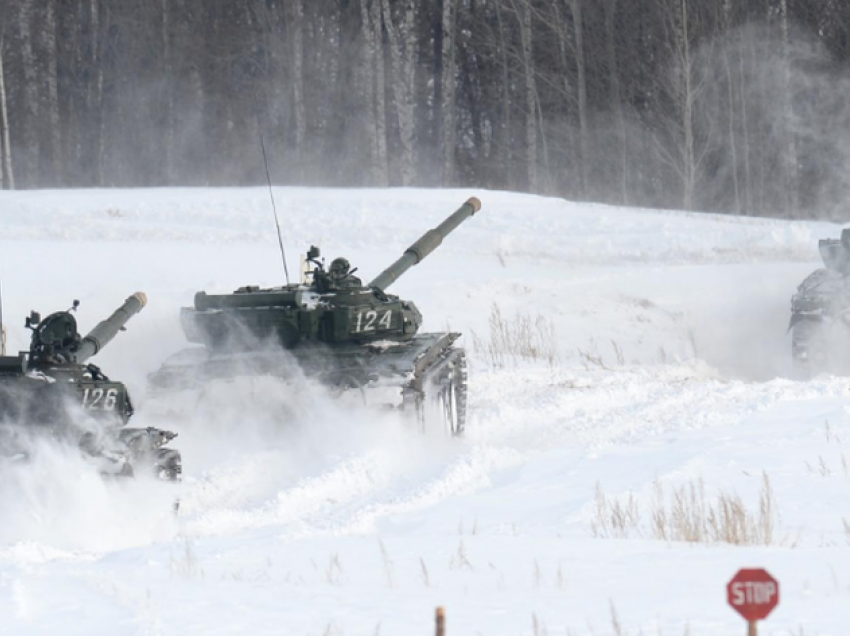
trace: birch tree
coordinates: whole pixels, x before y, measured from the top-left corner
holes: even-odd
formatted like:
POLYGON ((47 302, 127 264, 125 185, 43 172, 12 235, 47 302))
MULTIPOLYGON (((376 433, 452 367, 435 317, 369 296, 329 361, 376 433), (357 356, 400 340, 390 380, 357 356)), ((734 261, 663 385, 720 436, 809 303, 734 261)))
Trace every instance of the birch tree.
MULTIPOLYGON (((706 156, 707 144, 698 144, 696 118, 698 102, 706 87, 705 80, 698 64, 691 30, 693 24, 702 24, 692 16, 691 0, 659 0, 659 9, 666 31, 665 41, 669 54, 670 66, 660 85, 663 90, 667 101, 658 105, 663 115, 656 126, 655 134, 660 158, 677 176, 681 187, 681 209, 694 210, 694 195, 701 169, 706 156)), ((711 135, 709 131, 701 131, 705 135, 711 135)))
POLYGON ((620 203, 628 205, 629 201, 628 186, 628 168, 629 164, 628 149, 628 141, 623 108, 617 54, 617 42, 616 19, 618 7, 618 0, 605 0, 605 47, 611 96, 610 105, 613 112, 617 129, 617 142, 619 146, 620 184, 620 203))
POLYGON ((456 48, 456 0, 442 0, 442 13, 441 18, 442 44, 441 111, 441 140, 443 151, 442 181, 444 185, 450 185, 455 178, 456 126, 455 118, 456 72, 455 52, 456 48))
POLYGON ((588 186, 588 170, 590 158, 588 139, 587 89, 586 70, 584 47, 582 0, 566 0, 572 15, 574 51, 577 70, 577 103, 579 119, 579 129, 580 151, 579 163, 580 181, 580 196, 586 196, 588 186))
POLYGON ((521 56, 523 67, 523 75, 525 94, 525 159, 527 174, 527 186, 530 191, 537 192, 540 186, 538 155, 537 92, 535 69, 533 54, 533 33, 531 0, 518 0, 522 5, 517 7, 517 0, 512 0, 513 8, 518 18, 521 44, 521 56))
POLYGON ((306 139, 306 116, 304 92, 304 61, 303 38, 304 12, 302 0, 287 0, 286 6, 290 9, 288 34, 291 41, 291 52, 292 68, 291 72, 292 102, 294 116, 296 169, 299 180, 303 180, 305 174, 304 170, 306 139))
POLYGON ((44 4, 43 25, 42 30, 46 62, 47 116, 50 161, 52 182, 58 185, 63 184, 61 149, 61 131, 59 111, 59 99, 57 81, 57 55, 56 32, 56 19, 53 0, 49 0, 44 4))
POLYGON ((174 134, 175 130, 174 113, 175 100, 172 84, 174 71, 172 60, 170 7, 169 0, 161 0, 160 11, 161 11, 160 36, 162 50, 164 83, 164 90, 162 91, 164 111, 163 116, 163 133, 162 140, 163 172, 165 176, 166 184, 171 185, 174 171, 174 134))
POLYGON ((393 80, 392 87, 399 134, 400 150, 399 166, 402 187, 412 185, 416 178, 414 158, 415 112, 414 90, 415 86, 415 67, 416 45, 414 34, 415 0, 400 0, 397 19, 393 17, 389 0, 382 0, 382 16, 389 43, 393 80))
POLYGON ((31 186, 38 184, 38 174, 40 147, 37 133, 39 125, 39 99, 35 56, 31 31, 33 0, 19 0, 18 25, 20 41, 20 54, 24 83, 23 87, 24 104, 23 113, 24 117, 20 120, 23 132, 24 148, 24 172, 26 185, 31 186))
POLYGON ((0 188, 15 190, 15 184, 12 163, 12 156, 9 131, 9 122, 5 83, 3 55, 4 47, 3 37, 0 37, 0 188))
POLYGON ((366 136, 369 147, 370 165, 368 184, 384 188, 388 185, 388 173, 386 129, 385 76, 383 53, 380 40, 381 32, 381 12, 379 0, 360 0, 362 31, 362 37, 365 43, 365 52, 363 65, 364 91, 366 99, 366 136))
POLYGON ((780 0, 779 4, 782 39, 782 63, 784 86, 781 96, 784 118, 783 124, 785 139, 785 146, 783 160, 785 171, 787 206, 787 212, 793 215, 799 207, 799 195, 798 158, 795 134, 795 121, 792 102, 793 85, 791 80, 790 65, 790 32, 787 0, 780 0))

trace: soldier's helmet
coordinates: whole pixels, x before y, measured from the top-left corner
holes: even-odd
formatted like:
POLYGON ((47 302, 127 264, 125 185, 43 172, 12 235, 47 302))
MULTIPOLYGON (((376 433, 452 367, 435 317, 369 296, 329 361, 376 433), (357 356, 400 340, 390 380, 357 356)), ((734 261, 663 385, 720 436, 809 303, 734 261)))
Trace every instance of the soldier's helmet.
POLYGON ((329 271, 332 277, 344 277, 350 272, 350 262, 345 258, 339 257, 334 259, 331 263, 329 271))

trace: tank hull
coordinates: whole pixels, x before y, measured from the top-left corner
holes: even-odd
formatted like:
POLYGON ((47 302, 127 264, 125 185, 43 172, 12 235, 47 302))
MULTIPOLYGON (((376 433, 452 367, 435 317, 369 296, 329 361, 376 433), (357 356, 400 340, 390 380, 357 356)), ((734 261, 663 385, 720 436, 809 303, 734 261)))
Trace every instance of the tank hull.
POLYGON ((390 407, 416 414, 425 426, 424 416, 435 402, 452 400, 441 408, 453 409, 446 424, 452 434, 459 434, 464 429, 466 418, 466 366, 464 350, 453 345, 461 335, 457 333, 416 334, 406 341, 382 341, 366 344, 346 343, 332 347, 317 345, 258 352, 222 353, 199 347, 186 349, 169 358, 160 369, 147 378, 153 391, 174 391, 202 389, 211 382, 246 377, 271 376, 287 381, 295 381, 305 377, 321 384, 337 395, 346 392, 358 392, 362 394, 364 405, 390 407))

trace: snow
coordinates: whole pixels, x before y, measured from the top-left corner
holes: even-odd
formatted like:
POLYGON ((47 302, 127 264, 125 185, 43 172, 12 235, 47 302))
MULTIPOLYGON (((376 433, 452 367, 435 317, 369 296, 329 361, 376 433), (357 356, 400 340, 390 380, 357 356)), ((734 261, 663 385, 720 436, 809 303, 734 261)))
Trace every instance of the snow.
POLYGON ((595 634, 693 634, 744 633, 745 623, 726 603, 726 584, 740 567, 766 567, 781 583, 781 602, 759 633, 843 635, 850 618, 849 399, 847 379, 823 375, 805 383, 789 380, 788 302, 797 285, 818 266, 817 239, 839 236, 837 225, 609 207, 503 192, 460 190, 348 190, 275 188, 290 272, 297 273, 297 254, 316 243, 328 259, 344 254, 367 280, 471 195, 480 196, 484 208, 390 290, 417 303, 428 331, 459 330, 470 353, 470 422, 463 440, 418 433, 396 416, 325 400, 316 386, 285 386, 266 378, 219 384, 202 393, 159 397, 148 392, 145 376, 185 346, 178 314, 198 290, 225 293, 243 285, 274 286, 284 282, 267 189, 192 189, 0 192, 0 267, 10 351, 27 347, 23 319, 32 308, 46 314, 81 299, 77 320, 85 332, 137 290, 146 291, 150 303, 95 361, 112 377, 127 381, 138 407, 133 423, 177 430, 185 468, 183 484, 105 482, 71 454, 49 455, 30 472, 3 470, 0 481, 0 634, 34 634, 429 634, 436 605, 446 606, 448 634, 595 634), (657 492, 703 483, 707 503, 734 493, 756 514, 767 474, 777 513, 774 543, 765 547, 657 539, 651 523, 657 492), (538 360, 487 355, 492 320, 527 325, 545 347, 538 360), (641 519, 625 533, 598 532, 597 490, 614 502, 633 498, 641 519), (170 507, 179 493, 182 508, 175 519, 170 507))

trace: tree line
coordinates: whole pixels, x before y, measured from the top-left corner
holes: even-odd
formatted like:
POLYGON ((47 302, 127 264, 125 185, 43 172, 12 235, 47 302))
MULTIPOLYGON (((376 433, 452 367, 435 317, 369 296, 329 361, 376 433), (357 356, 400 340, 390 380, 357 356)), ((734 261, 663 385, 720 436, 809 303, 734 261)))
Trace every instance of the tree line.
POLYGON ((515 190, 616 204, 789 217, 847 218, 842 207, 850 191, 849 105, 850 3, 845 0, 0 0, 0 177, 4 188, 101 187, 259 184, 266 178, 261 145, 265 145, 273 183, 329 186, 471 186, 515 190))

